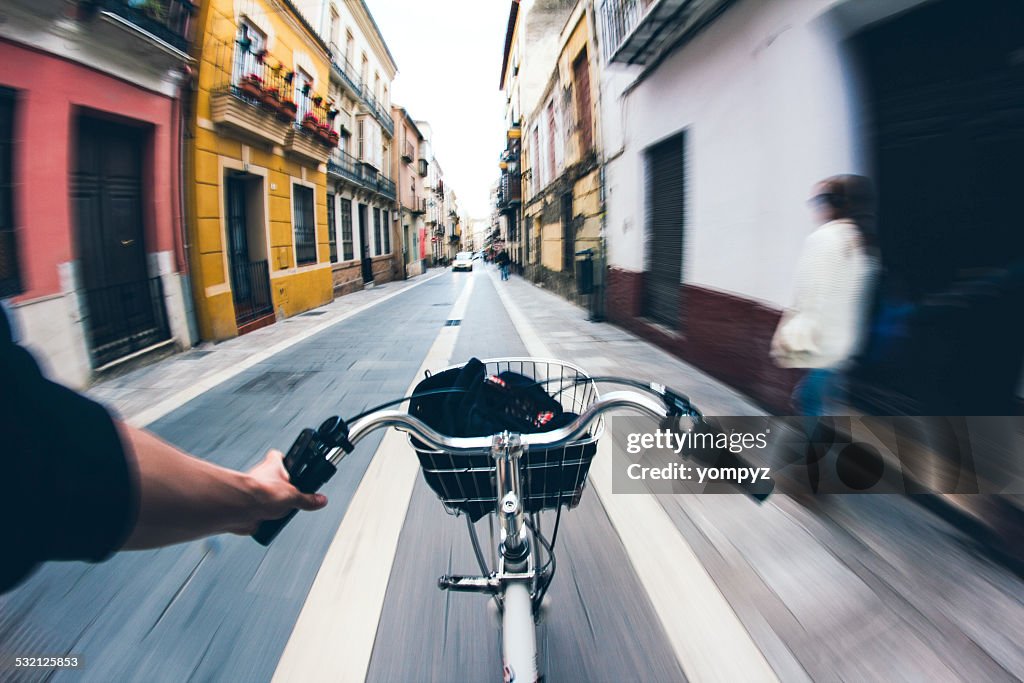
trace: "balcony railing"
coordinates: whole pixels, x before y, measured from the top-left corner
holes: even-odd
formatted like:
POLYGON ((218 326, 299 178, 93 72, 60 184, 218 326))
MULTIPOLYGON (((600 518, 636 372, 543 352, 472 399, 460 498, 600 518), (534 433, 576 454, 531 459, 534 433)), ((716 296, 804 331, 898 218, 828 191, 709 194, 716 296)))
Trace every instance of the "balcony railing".
POLYGON ((731 4, 730 0, 602 0, 600 9, 606 61, 633 64, 650 64, 666 52, 675 49, 710 23, 731 4))
POLYGON ((268 262, 263 260, 254 262, 232 262, 231 267, 231 278, 232 294, 235 310, 236 322, 241 325, 273 313, 273 305, 271 293, 268 262))
POLYGON ((427 160, 421 158, 418 162, 418 172, 421 177, 426 177, 428 174, 428 167, 427 160))
POLYGON ((407 141, 406 141, 403 146, 402 156, 401 157, 403 161, 407 163, 411 163, 415 158, 415 149, 413 145, 407 141))
POLYGON ((358 76, 358 72, 348 59, 333 43, 331 47, 332 57, 332 64, 333 70, 347 87, 356 95, 361 95, 362 91, 362 84, 358 76))
POLYGON ((161 277, 84 290, 87 309, 87 326, 94 363, 98 367, 138 351, 145 349, 169 338, 169 331, 164 305, 162 282, 161 277))
POLYGON ((187 51, 192 40, 195 28, 194 18, 199 7, 188 0, 87 0, 83 5, 113 14, 131 23, 183 52, 187 51))
POLYGON ((362 97, 368 109, 387 131, 390 137, 394 135, 394 122, 389 112, 385 108, 372 94, 366 84, 363 84, 362 97))
POLYGON ((522 192, 521 183, 521 175, 518 173, 503 173, 500 180, 497 198, 497 208, 500 210, 509 209, 521 203, 522 192))
POLYGON ((241 137, 283 147, 285 152, 313 163, 322 163, 327 160, 328 150, 337 144, 338 136, 330 137, 332 111, 336 117, 338 113, 311 85, 297 83, 295 73, 283 66, 282 62, 262 50, 254 51, 251 40, 243 39, 219 44, 214 50, 219 80, 214 85, 211 101, 211 117, 214 123, 232 130, 241 137))
POLYGON ((395 184, 392 180, 373 170, 368 166, 353 156, 339 149, 334 149, 328 160, 328 172, 355 182, 363 187, 393 200, 396 196, 395 184))

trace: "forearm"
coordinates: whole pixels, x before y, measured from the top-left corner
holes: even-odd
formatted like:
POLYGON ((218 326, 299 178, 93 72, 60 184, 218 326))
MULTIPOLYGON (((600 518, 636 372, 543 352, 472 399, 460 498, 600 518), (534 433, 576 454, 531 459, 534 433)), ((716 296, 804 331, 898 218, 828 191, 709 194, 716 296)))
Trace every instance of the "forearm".
POLYGON ((254 511, 261 508, 261 488, 250 474, 230 470, 186 454, 149 433, 120 423, 119 428, 126 446, 134 456, 138 480, 139 508, 137 521, 124 549, 144 549, 182 542, 213 534, 228 532, 243 533, 259 521, 254 511))

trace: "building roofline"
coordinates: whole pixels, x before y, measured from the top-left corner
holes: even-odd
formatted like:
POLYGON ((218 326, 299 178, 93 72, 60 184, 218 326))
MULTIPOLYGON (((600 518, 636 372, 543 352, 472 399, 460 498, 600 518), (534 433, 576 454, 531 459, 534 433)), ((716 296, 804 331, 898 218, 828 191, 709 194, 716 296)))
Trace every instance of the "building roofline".
POLYGON ((503 60, 501 70, 499 86, 499 90, 504 89, 505 85, 507 70, 510 56, 512 40, 514 36, 516 23, 518 15, 520 0, 512 0, 506 32, 504 47, 503 60))

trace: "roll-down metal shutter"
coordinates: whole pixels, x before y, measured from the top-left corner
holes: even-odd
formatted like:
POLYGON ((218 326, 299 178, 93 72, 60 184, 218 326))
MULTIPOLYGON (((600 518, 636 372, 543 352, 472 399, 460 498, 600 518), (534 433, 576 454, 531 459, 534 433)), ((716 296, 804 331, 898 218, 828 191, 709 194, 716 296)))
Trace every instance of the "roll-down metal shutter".
POLYGON ((681 133, 650 148, 646 154, 647 212, 647 239, 644 302, 644 315, 659 323, 674 329, 681 329, 680 291, 682 276, 683 242, 685 210, 684 181, 684 134, 681 133))

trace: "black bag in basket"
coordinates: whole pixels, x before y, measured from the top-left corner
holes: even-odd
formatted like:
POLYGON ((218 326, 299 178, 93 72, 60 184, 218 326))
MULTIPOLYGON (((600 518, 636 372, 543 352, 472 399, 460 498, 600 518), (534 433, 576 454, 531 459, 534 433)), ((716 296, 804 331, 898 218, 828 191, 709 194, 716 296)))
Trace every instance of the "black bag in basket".
MULTIPOLYGON (((524 433, 546 432, 571 423, 578 415, 563 410, 561 404, 547 393, 544 384, 522 374, 506 371, 496 375, 487 375, 485 365, 474 357, 462 367, 448 370, 426 378, 417 385, 413 395, 432 390, 450 388, 456 392, 412 398, 409 413, 444 434, 461 437, 487 436, 505 431, 524 433)), ((465 512, 474 522, 495 509, 496 490, 493 475, 494 463, 489 454, 471 456, 431 451, 425 444, 413 439, 428 485, 451 506, 465 512)), ((547 450, 530 450, 520 466, 524 479, 524 506, 528 513, 557 506, 559 502, 575 506, 578 502, 596 447, 592 444, 547 450)))

